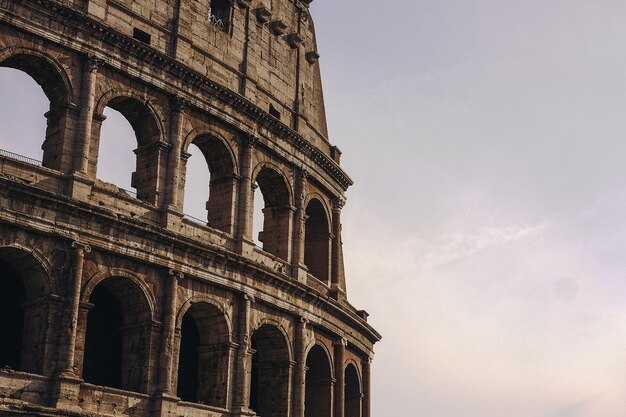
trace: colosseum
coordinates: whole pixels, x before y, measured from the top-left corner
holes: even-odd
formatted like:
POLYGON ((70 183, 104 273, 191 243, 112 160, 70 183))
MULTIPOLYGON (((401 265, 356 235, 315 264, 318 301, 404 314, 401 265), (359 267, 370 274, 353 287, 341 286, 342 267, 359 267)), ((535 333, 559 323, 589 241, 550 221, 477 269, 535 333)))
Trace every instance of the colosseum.
POLYGON ((329 417, 370 417, 370 365, 379 335, 367 322, 367 314, 347 302, 341 238, 341 212, 351 180, 340 166, 340 150, 329 143, 314 28, 307 0, 0 0, 0 65, 27 73, 41 88, 50 102, 40 161, 22 156, 10 148, 22 138, 10 138, 0 152, 0 271, 2 278, 0 313, 0 415, 6 416, 329 417), (132 191, 100 179, 97 165, 116 163, 99 158, 101 132, 106 124, 105 107, 121 113, 134 130, 132 191), (209 171, 202 222, 185 215, 185 182, 191 146, 199 149, 209 171), (264 206, 255 226, 255 200, 264 206))

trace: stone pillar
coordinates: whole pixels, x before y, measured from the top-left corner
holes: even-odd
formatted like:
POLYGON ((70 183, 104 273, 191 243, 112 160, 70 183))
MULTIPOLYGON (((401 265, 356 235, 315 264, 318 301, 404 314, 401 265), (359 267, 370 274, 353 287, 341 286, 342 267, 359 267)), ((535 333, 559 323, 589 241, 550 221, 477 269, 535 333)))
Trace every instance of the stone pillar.
POLYGON ((60 375, 66 378, 79 378, 80 376, 76 374, 74 364, 78 318, 84 261, 85 254, 91 251, 90 246, 74 241, 71 245, 73 249, 73 272, 71 278, 71 288, 68 300, 68 308, 65 312, 65 321, 66 325, 65 332, 65 339, 62 347, 60 357, 64 359, 64 365, 60 375))
POLYGON ((331 254, 332 269, 331 270, 331 293, 335 299, 345 298, 345 278, 343 272, 343 260, 341 234, 341 211, 345 204, 345 200, 341 198, 337 198, 333 202, 332 216, 333 214, 332 222, 333 236, 331 254))
POLYGON ((163 329, 161 340, 161 362, 159 368, 159 384, 158 391, 164 394, 175 395, 172 389, 172 381, 173 375, 172 371, 174 359, 174 345, 177 305, 177 295, 178 281, 184 277, 183 273, 170 269, 165 276, 165 289, 164 306, 163 329))
POLYGON ((295 331, 294 354, 295 364, 295 368, 293 390, 293 406, 292 417, 304 417, 305 405, 305 388, 306 366, 306 347, 304 333, 309 320, 301 316, 296 322, 295 331))
POLYGON ((235 372, 234 397, 234 411, 240 415, 249 414, 250 378, 253 352, 251 348, 250 321, 250 314, 252 298, 245 293, 240 301, 238 324, 238 347, 235 372))
POLYGON ((237 231, 238 251, 243 255, 252 251, 254 247, 254 243, 252 239, 252 208, 253 206, 252 181, 251 177, 252 173, 252 153, 257 139, 247 135, 241 135, 241 167, 240 174, 241 176, 239 189, 237 231))
POLYGON ((177 212, 181 210, 179 199, 181 157, 182 153, 182 121, 187 109, 187 105, 186 101, 176 96, 172 101, 171 107, 170 118, 169 142, 171 146, 167 160, 167 176, 164 206, 166 210, 177 212))
POLYGON ((304 263, 305 241, 305 220, 306 210, 304 206, 306 180, 308 176, 308 172, 304 170, 299 170, 296 175, 295 192, 295 207, 293 229, 292 252, 292 277, 301 282, 306 283, 307 275, 307 268, 304 263))
POLYGON ((363 387, 362 390, 362 417, 371 417, 371 362, 372 360, 370 356, 367 356, 362 362, 362 383, 363 387))
POLYGON ((346 338, 342 338, 335 341, 334 346, 334 354, 335 376, 336 384, 335 382, 334 403, 334 413, 333 417, 344 417, 345 391, 345 369, 344 365, 345 359, 345 350, 347 343, 346 338))
POLYGON ((81 98, 81 106, 75 141, 76 144, 75 149, 76 154, 75 161, 75 170, 85 175, 88 171, 89 155, 89 148, 91 137, 93 116, 95 103, 95 89, 98 66, 102 65, 102 61, 92 56, 88 56, 83 72, 81 98))

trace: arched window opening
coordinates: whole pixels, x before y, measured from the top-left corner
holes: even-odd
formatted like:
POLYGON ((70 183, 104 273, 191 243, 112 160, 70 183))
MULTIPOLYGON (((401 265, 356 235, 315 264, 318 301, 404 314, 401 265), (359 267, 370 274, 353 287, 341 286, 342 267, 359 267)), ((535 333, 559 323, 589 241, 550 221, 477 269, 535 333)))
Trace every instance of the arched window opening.
POLYGON ((329 276, 330 260, 330 250, 331 246, 329 230, 329 223, 324 208, 319 200, 314 199, 308 205, 306 209, 305 238, 305 247, 304 262, 313 276, 319 280, 324 282, 328 282, 329 276))
POLYGON ((185 192, 184 209, 185 213, 197 219, 205 219, 210 227, 229 233, 233 233, 235 183, 234 170, 234 163, 231 153, 221 140, 208 136, 200 136, 193 141, 189 147, 186 174, 183 183, 185 192))
POLYGON ((90 296, 89 301, 93 306, 88 314, 83 365, 83 379, 90 383, 139 392, 146 392, 148 355, 150 348, 151 315, 148 303, 139 287, 128 278, 107 278, 97 285, 90 296))
POLYGON ((307 369, 305 383, 305 417, 331 417, 332 382, 330 362, 327 354, 321 346, 315 345, 310 351, 307 357, 306 364, 307 369))
POLYGON ((20 371, 44 374, 44 354, 48 324, 48 304, 45 300, 44 296, 49 293, 46 282, 45 273, 39 262, 28 252, 12 248, 1 248, 0 253, 0 278, 2 289, 0 300, 0 332, 2 339, 0 346, 0 369, 6 367, 20 371))
POLYGON ((107 108, 103 109, 104 115, 94 115, 93 126, 92 147, 90 147, 90 173, 108 182, 112 182, 122 189, 134 189, 139 199, 153 204, 157 203, 158 191, 160 176, 164 175, 164 150, 159 145, 161 136, 158 122, 146 103, 135 98, 127 97, 117 97, 107 102, 107 108))
POLYGON ((250 390, 250 407, 257 415, 265 417, 287 417, 289 413, 289 403, 290 361, 288 344, 284 336, 277 327, 265 324, 255 331, 252 337, 252 348, 254 352, 252 360, 252 368, 250 390))
POLYGON ((230 0, 210 0, 209 7, 208 19, 210 23, 219 29, 225 32, 229 32, 230 22, 231 4, 230 0))
POLYGON ((0 83, 0 90, 5 99, 0 102, 0 148, 20 156, 26 157, 28 162, 59 170, 69 168, 63 165, 63 155, 66 125, 68 116, 68 91, 62 77, 54 66, 44 59, 33 55, 19 54, 0 62, 0 83))
POLYGON ((100 137, 97 173, 98 178, 106 182, 112 183, 125 190, 137 193, 131 183, 132 173, 135 171, 136 159, 134 152, 136 145, 135 133, 131 125, 125 117, 119 112, 109 107, 106 107, 104 113, 107 122, 102 125, 100 137))
POLYGON ((0 345, 0 368, 10 368, 16 370, 21 370, 21 360, 24 314, 22 305, 25 301, 25 291, 23 285, 19 276, 10 265, 3 262, 0 265, 0 274, 2 277, 2 285, 3 289, 0 301, 0 319, 2 324, 0 330, 3 337, 3 341, 0 345))
POLYGON ((353 364, 349 364, 345 370, 345 401, 344 405, 345 413, 345 417, 361 417, 361 396, 362 398, 361 386, 358 373, 356 368, 353 364))
POLYGON ((198 402, 198 377, 199 359, 200 337, 197 325, 189 313, 186 313, 182 320, 178 375, 177 395, 184 401, 198 402))
POLYGON ((47 373, 44 354, 47 341, 49 307, 46 297, 50 292, 46 273, 41 264, 33 255, 26 251, 14 248, 0 248, 0 279, 3 287, 0 300, 0 331, 3 337, 0 346, 0 368, 7 366, 15 370, 40 374, 47 373))
MULTIPOLYGON (((262 211, 263 215, 262 229, 257 236, 262 245, 263 250, 285 260, 288 260, 290 244, 290 238, 292 214, 288 189, 284 179, 278 172, 270 168, 263 168, 258 174, 256 180, 257 185, 263 200, 263 207, 262 211)), ((259 191, 255 191, 255 208, 257 199, 256 193, 259 191)))
POLYGON ((229 363, 228 329, 225 317, 221 311, 214 306, 206 303, 198 303, 191 306, 182 318, 178 373, 177 394, 182 400, 225 408, 228 389, 229 363))

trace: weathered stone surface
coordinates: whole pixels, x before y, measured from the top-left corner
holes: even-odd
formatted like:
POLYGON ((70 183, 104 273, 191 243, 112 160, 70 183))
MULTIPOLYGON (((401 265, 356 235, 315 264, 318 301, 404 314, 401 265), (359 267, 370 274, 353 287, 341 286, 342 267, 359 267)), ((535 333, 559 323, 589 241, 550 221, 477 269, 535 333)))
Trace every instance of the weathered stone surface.
POLYGON ((0 415, 57 416, 158 416, 369 417, 369 366, 379 334, 367 324, 367 313, 347 303, 342 251, 340 215, 351 180, 339 166, 340 151, 328 142, 313 24, 304 0, 168 0, 1 0, 0 5, 0 65, 24 71, 40 84, 51 103, 41 165, 7 153, 0 154, 0 272, 3 288, 0 363, 0 415), (136 196, 97 178, 100 135, 106 106, 120 111, 135 129, 137 168, 132 177, 136 196), (190 220, 183 213, 188 148, 193 143, 205 154, 211 173, 206 225, 190 220), (261 192, 265 201, 262 249, 252 242, 253 193, 261 192))

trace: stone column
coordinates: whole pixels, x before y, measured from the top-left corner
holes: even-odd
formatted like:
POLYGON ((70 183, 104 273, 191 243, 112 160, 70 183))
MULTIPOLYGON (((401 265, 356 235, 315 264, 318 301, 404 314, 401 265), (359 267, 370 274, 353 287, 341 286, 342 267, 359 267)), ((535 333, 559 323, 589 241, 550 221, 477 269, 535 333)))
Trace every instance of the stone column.
POLYGON ((345 296, 345 286, 342 268, 342 252, 341 229, 341 211, 345 204, 345 200, 341 198, 338 198, 333 201, 332 213, 333 217, 332 222, 333 236, 331 252, 331 260, 332 264, 331 275, 331 289, 336 299, 340 293, 345 296))
POLYGON ((168 156, 167 161, 168 168, 167 169, 166 194, 164 204, 165 210, 179 212, 180 210, 180 204, 179 199, 181 158, 182 152, 182 121, 187 109, 187 101, 176 96, 172 101, 170 116, 171 123, 169 133, 169 142, 171 146, 168 156))
POLYGON ((254 246, 252 239, 252 226, 251 222, 253 202, 252 197, 252 158, 253 150, 257 139, 247 135, 241 135, 241 165, 240 174, 241 176, 239 189, 237 229, 237 237, 239 248, 239 252, 242 254, 252 250, 254 246))
POLYGON ((159 384, 158 391, 166 395, 175 395, 172 388, 172 372, 174 360, 174 345, 177 305, 177 295, 178 281, 184 277, 184 273, 170 269, 165 276, 165 290, 164 305, 163 328, 160 351, 161 353, 161 362, 159 368, 159 384))
POLYGON ((371 413, 371 362, 372 360, 370 356, 367 356, 362 362, 362 386, 363 384, 362 393, 362 417, 370 417, 371 413))
POLYGON ((104 62, 92 56, 88 56, 87 61, 84 67, 82 81, 81 106, 75 141, 76 144, 75 149, 76 154, 74 171, 78 171, 82 174, 87 174, 88 170, 89 156, 89 150, 91 137, 93 116, 95 103, 95 90, 97 73, 98 67, 104 62))
POLYGON ((308 176, 308 172, 304 170, 299 170, 296 175, 295 192, 295 206, 293 230, 292 251, 292 277, 302 282, 306 282, 307 274, 307 269, 304 263, 305 229, 305 218, 306 210, 304 206, 306 180, 308 176))
POLYGON ((91 251, 90 246, 74 241, 71 245, 73 249, 73 272, 71 278, 71 290, 68 299, 68 308, 65 313, 66 319, 65 338, 60 356, 66 361, 61 372, 61 376, 65 378, 79 378, 74 369, 76 340, 81 289, 84 264, 84 256, 91 251))
POLYGON ((249 400, 251 364, 253 352, 251 348, 250 321, 250 314, 252 298, 245 293, 240 301, 238 324, 238 347, 235 374, 234 410, 241 415, 246 413, 249 408, 249 400))
POLYGON ((306 365, 305 340, 304 333, 309 320, 301 316, 296 322, 295 331, 294 354, 295 364, 295 368, 293 390, 293 406, 292 417, 304 417, 305 403, 305 387, 306 365))
POLYGON ((334 417, 344 417, 345 393, 345 369, 344 365, 345 359, 345 350, 347 343, 346 338, 342 338, 335 341, 334 346, 334 354, 335 376, 336 384, 335 382, 334 403, 334 417))

